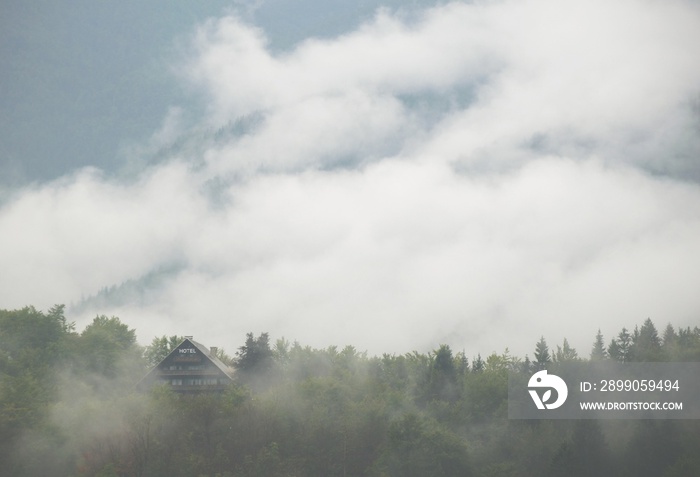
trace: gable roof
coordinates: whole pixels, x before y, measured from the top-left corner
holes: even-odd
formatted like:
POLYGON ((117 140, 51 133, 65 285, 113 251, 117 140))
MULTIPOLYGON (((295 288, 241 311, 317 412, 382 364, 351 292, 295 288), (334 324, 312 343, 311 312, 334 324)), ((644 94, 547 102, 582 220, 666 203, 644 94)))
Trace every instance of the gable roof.
POLYGON ((234 373, 234 369, 228 366, 219 359, 216 355, 212 354, 211 349, 191 339, 187 338, 175 348, 173 350, 168 356, 173 353, 177 349, 185 342, 189 342, 214 364, 218 367, 221 371, 230 376, 234 373))
POLYGON ((156 365, 137 383, 137 387, 148 381, 151 377, 161 366, 167 360, 185 345, 188 344, 193 347, 215 366, 223 373, 230 378, 233 379, 234 369, 228 366, 219 359, 216 355, 212 354, 211 349, 198 342, 188 337, 171 350, 169 354, 166 356, 156 365))

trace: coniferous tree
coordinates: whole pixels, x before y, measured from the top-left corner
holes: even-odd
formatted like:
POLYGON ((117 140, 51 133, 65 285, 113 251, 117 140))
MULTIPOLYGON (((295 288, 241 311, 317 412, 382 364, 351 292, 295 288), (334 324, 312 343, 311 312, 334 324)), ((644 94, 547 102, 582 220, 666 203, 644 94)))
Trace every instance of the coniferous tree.
POLYGON ((526 354, 524 359, 522 363, 521 364, 521 372, 525 374, 529 374, 532 370, 532 364, 530 360, 528 355, 526 354))
MULTIPOLYGON (((233 385, 223 393, 181 394, 157 385, 148 393, 133 393, 130 386, 143 375, 143 352, 133 340, 134 332, 116 318, 99 317, 80 334, 72 331, 60 305, 43 314, 31 307, 0 314, 0 475, 166 475, 170 476, 213 475, 281 477, 295 475, 356 475, 447 476, 460 475, 595 476, 621 475, 679 477, 700 475, 700 426, 691 420, 641 420, 628 424, 593 420, 508 423, 507 416, 508 369, 529 375, 537 370, 527 355, 522 361, 508 352, 475 358, 470 372, 463 351, 454 356, 446 344, 429 353, 369 357, 352 347, 316 349, 279 341, 272 351, 275 379, 264 379, 266 392, 253 395, 247 387, 233 385), (141 364, 135 373, 124 369, 133 357, 141 364), (443 384, 456 382, 457 396, 450 397, 443 384), (415 397, 432 399, 421 406, 415 397), (616 442, 606 446, 606 437, 616 442)), ((700 360, 700 328, 665 328, 661 338, 649 319, 631 335, 625 329, 611 341, 611 355, 623 362, 660 348, 662 357, 689 361, 700 360)), ((249 384, 254 389, 270 348, 268 335, 249 336, 236 357, 240 366, 250 365, 249 384)), ((539 354, 565 361, 574 351, 566 341, 551 354, 543 337, 538 344, 539 354)), ((603 337, 599 330, 591 355, 604 356, 603 337)))
POLYGON ((671 361, 675 360, 679 353, 678 344, 678 335, 675 330, 673 326, 669 323, 665 329, 663 334, 662 343, 662 351, 664 359, 671 361))
POLYGON ((258 338, 254 337, 253 333, 247 333, 245 344, 239 348, 233 361, 234 366, 240 374, 244 381, 250 381, 251 378, 255 377, 259 378, 268 376, 274 365, 274 354, 269 343, 269 334, 265 332, 260 334, 258 338))
POLYGON ((693 329, 687 327, 684 329, 679 327, 677 340, 678 350, 678 356, 675 358, 679 361, 695 362, 700 361, 700 328, 696 327, 693 329))
POLYGON ((627 329, 623 327, 617 338, 612 340, 608 349, 608 353, 611 359, 621 362, 628 362, 631 358, 630 354, 632 343, 632 336, 628 333, 627 329))
POLYGON ((662 357, 661 340, 655 327, 651 319, 647 317, 641 328, 635 330, 633 337, 633 345, 630 350, 631 357, 634 361, 649 362, 660 361, 662 357))
POLYGON ((534 354, 535 360, 533 364, 536 370, 541 370, 546 369, 547 365, 551 362, 551 356, 546 341, 543 335, 536 345, 535 353, 534 354))
POLYGON ((75 330, 75 322, 67 322, 65 315, 65 304, 58 304, 50 308, 46 314, 49 318, 59 322, 64 332, 69 333, 75 330))
POLYGON ((468 359, 464 351, 460 351, 455 357, 457 373, 461 376, 463 376, 469 372, 469 364, 468 359))
POLYGON ((621 355, 621 351, 617 339, 613 338, 608 346, 607 350, 607 354, 609 358, 615 361, 622 362, 621 355))
POLYGON ((435 353, 430 372, 429 384, 430 390, 430 398, 451 401, 456 400, 457 392, 456 379, 457 373, 451 349, 448 345, 442 344, 435 353))
POLYGON ((561 348, 558 344, 557 346, 557 350, 552 360, 556 362, 575 361, 579 359, 579 358, 576 350, 570 346, 566 337, 561 348))
POLYGON ((473 361, 472 368, 472 372, 474 373, 478 373, 483 372, 485 365, 485 364, 479 353, 475 359, 473 361))
POLYGON ((597 476, 604 477, 616 475, 610 467, 609 457, 604 438, 598 421, 592 420, 579 420, 575 422, 571 438, 564 441, 552 459, 549 475, 553 477, 582 477, 597 476))
POLYGON ((591 351, 590 357, 591 361, 598 361, 606 359, 608 357, 607 352, 605 348, 603 336, 599 328, 591 351))
POLYGON ((405 477, 423 477, 429 475, 437 477, 446 476, 471 476, 472 472, 466 447, 464 441, 414 414, 408 414, 399 420, 391 424, 388 430, 388 440, 384 458, 384 466, 386 470, 380 475, 399 475, 405 477))

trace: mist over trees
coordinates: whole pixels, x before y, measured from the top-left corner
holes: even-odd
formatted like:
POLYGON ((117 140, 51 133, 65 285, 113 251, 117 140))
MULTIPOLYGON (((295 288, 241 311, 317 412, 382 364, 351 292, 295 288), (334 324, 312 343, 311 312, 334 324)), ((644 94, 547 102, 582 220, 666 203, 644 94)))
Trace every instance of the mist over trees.
POLYGON ((183 340, 178 335, 155 337, 147 347, 138 346, 135 331, 117 317, 98 316, 80 332, 66 319, 62 304, 44 312, 28 307, 18 310, 0 310, 0 476, 227 476, 231 477, 354 476, 653 476, 672 477, 700 475, 700 421, 520 421, 507 419, 507 377, 509 372, 530 373, 570 361, 603 360, 632 361, 700 361, 700 329, 666 327, 660 333, 650 318, 606 341, 600 330, 591 339, 590 352, 579 353, 566 341, 551 347, 544 336, 532 346, 534 359, 514 356, 507 350, 484 357, 469 350, 455 351, 445 343, 433 351, 369 356, 351 346, 317 349, 278 337, 274 342, 268 333, 249 333, 241 343, 231 343, 233 358, 220 349, 216 356, 237 368, 236 383, 220 394, 181 395, 159 386, 144 394, 134 388, 139 379, 183 340))

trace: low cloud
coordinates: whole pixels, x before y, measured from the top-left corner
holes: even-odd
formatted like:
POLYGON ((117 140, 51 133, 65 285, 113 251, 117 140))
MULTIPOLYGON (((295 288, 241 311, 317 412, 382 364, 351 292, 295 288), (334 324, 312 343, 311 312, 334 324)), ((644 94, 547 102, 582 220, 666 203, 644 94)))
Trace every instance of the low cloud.
POLYGON ((0 300, 5 308, 71 302, 79 322, 99 313, 116 314, 138 330, 142 342, 161 334, 194 334, 200 341, 234 351, 247 331, 263 331, 318 346, 349 343, 374 353, 424 350, 443 342, 473 354, 509 348, 520 355, 530 351, 541 334, 554 345, 567 337, 585 356, 598 328, 609 336, 650 316, 658 324, 695 325, 700 307, 692 285, 700 281, 699 95, 700 67, 688 45, 700 42, 700 8, 684 1, 560 2, 533 0, 524 2, 451 3, 410 16, 385 9, 355 31, 330 39, 309 39, 284 52, 272 53, 262 30, 234 16, 210 21, 196 30, 191 56, 181 63, 181 77, 204 93, 209 108, 201 126, 185 132, 189 112, 174 108, 140 154, 159 148, 168 151, 166 159, 143 168, 136 178, 117 180, 92 170, 16 192, 0 209, 0 300), (139 300, 120 300, 104 287, 139 287, 139 300))

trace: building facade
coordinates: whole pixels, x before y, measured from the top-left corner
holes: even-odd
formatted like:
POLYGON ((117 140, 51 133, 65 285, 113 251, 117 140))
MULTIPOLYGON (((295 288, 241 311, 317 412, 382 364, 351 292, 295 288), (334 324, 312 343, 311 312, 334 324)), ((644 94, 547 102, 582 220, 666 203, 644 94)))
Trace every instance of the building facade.
POLYGON ((164 385, 176 392, 185 393, 218 392, 225 390, 233 381, 233 368, 229 367, 216 357, 217 348, 208 348, 192 339, 192 337, 188 337, 174 349, 139 382, 138 389, 145 390, 157 385, 164 385))

